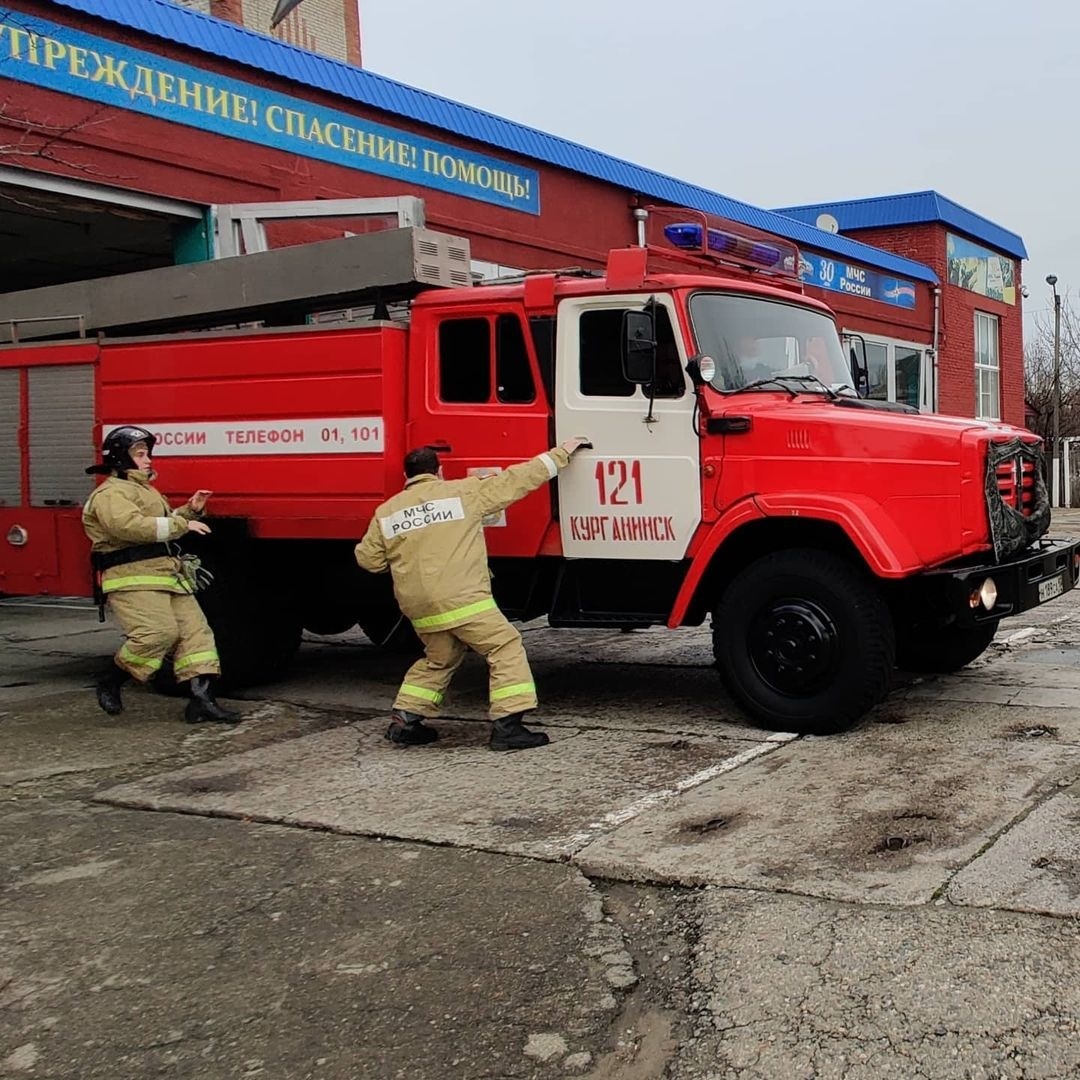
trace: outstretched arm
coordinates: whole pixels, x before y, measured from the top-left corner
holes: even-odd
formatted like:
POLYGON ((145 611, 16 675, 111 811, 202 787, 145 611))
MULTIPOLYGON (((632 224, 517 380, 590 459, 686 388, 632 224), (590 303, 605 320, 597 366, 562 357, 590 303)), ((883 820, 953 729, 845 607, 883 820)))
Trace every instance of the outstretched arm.
POLYGON ((479 486, 482 515, 496 514, 554 478, 560 470, 568 465, 574 452, 587 443, 587 439, 576 437, 528 461, 512 466, 493 476, 484 479, 479 486))

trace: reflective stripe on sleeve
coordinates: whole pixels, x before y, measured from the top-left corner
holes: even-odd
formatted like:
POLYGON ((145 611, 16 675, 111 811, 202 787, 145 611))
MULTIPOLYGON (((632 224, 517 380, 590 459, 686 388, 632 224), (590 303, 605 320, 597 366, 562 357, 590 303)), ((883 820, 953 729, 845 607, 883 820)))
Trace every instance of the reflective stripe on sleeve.
POLYGON ((446 612, 412 620, 412 625, 418 630, 437 628, 448 624, 462 618, 466 618, 473 615, 497 608, 494 599, 490 598, 446 612))
POLYGON ((174 671, 180 671, 185 668, 194 664, 210 661, 214 662, 215 664, 219 663, 219 656, 215 649, 184 655, 186 656, 175 658, 173 665, 174 671))
POLYGON ((169 539, 170 531, 170 523, 171 519, 168 517, 155 517, 156 528, 156 537, 157 541, 162 542, 169 539))
POLYGON ((191 591, 174 577, 144 575, 115 578, 104 581, 101 589, 106 593, 133 586, 145 587, 164 586, 170 591, 187 594, 191 591))
POLYGON ((558 472, 558 468, 553 458, 548 453, 539 454, 539 459, 544 462, 549 474, 549 478, 554 478, 558 472))
POLYGON ((516 684, 491 691, 490 696, 492 702, 512 697, 526 695, 535 697, 535 682, 527 682, 516 684))
POLYGON ((400 693, 404 695, 431 702, 432 704, 441 705, 444 695, 441 693, 406 683, 400 687, 400 693))

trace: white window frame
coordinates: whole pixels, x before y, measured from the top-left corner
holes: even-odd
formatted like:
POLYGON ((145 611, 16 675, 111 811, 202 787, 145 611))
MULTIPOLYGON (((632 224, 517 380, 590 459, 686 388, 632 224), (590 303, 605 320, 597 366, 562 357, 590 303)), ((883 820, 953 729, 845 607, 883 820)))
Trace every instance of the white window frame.
POLYGON ((976 419, 997 421, 1001 419, 1000 321, 998 316, 986 312, 976 311, 974 315, 975 407, 975 415, 976 419), (986 397, 992 399, 992 414, 983 411, 984 380, 992 384, 995 388, 992 394, 988 391, 986 397), (982 328, 986 330, 985 337, 986 349, 984 354, 980 337, 982 328))
POLYGON ((931 344, 889 337, 845 326, 841 333, 861 337, 867 346, 876 345, 886 347, 887 401, 896 402, 896 348, 903 348, 920 352, 920 383, 919 412, 933 412, 933 368, 930 357, 931 344))

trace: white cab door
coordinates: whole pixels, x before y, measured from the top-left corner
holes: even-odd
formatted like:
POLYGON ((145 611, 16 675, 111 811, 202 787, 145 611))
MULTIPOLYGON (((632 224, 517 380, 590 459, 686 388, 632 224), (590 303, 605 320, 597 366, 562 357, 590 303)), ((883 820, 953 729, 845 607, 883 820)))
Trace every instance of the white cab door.
POLYGON ((650 298, 645 294, 565 299, 558 308, 556 367, 556 430, 558 442, 577 435, 588 437, 594 449, 578 451, 570 468, 560 474, 558 485, 561 536, 564 556, 574 558, 675 560, 683 557, 701 517, 699 439, 694 430, 695 393, 685 373, 687 354, 671 297, 656 294, 657 384, 650 423, 648 389, 626 382, 621 370, 622 315, 627 309, 641 310, 650 298))

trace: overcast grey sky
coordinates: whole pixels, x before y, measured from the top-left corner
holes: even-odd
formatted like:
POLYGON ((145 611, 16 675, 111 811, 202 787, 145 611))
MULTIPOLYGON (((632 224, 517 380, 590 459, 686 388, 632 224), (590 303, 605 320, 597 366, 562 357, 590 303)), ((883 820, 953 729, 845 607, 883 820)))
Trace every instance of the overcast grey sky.
POLYGON ((1073 0, 912 0, 899 3, 809 0, 359 0, 366 68, 759 205, 770 207, 932 188, 1024 237, 1030 257, 1022 266, 1029 314, 1048 306, 1048 272, 1073 293, 1080 289, 1080 219, 1077 212, 1080 154, 1076 115, 1080 94, 1080 4, 1073 0))

